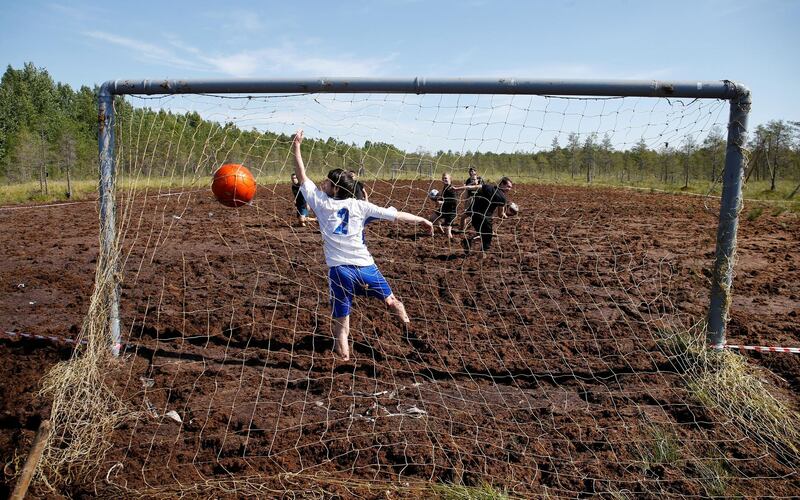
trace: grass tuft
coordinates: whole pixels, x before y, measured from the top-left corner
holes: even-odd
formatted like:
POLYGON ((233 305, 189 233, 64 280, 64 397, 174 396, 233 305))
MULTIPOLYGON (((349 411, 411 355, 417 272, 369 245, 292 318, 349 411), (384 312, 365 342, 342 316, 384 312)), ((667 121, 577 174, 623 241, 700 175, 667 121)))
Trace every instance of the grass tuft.
POLYGON ((754 434, 784 457, 794 463, 800 463, 800 414, 774 396, 766 379, 757 367, 748 364, 743 356, 729 351, 706 352, 704 356, 698 356, 702 361, 696 366, 693 378, 689 383, 689 389, 694 396, 707 407, 724 414, 748 434, 754 434))
POLYGON ((677 371, 684 374, 691 395, 712 411, 723 415, 746 434, 766 444, 791 463, 800 464, 800 413, 775 396, 775 388, 769 382, 763 369, 748 363, 745 357, 735 352, 709 350, 706 346, 704 325, 699 324, 685 332, 676 333, 665 330, 660 331, 659 348, 668 358, 677 371))
POLYGON ((469 486, 450 484, 437 484, 432 487, 433 492, 440 500, 510 500, 510 498, 505 490, 500 491, 496 489, 488 483, 484 483, 479 486, 469 486))
POLYGON ((749 221, 754 221, 762 215, 764 210, 763 207, 757 207, 752 209, 747 213, 746 218, 749 221))
POLYGON ((730 476, 726 466, 727 461, 719 459, 713 459, 706 461, 700 461, 695 465, 698 475, 698 480, 705 490, 706 497, 726 497, 729 493, 729 484, 730 476))
POLYGON ((681 444, 677 435, 669 429, 660 425, 651 424, 645 431, 649 438, 644 444, 637 446, 641 461, 643 471, 651 471, 657 466, 676 465, 682 456, 681 451, 681 444))

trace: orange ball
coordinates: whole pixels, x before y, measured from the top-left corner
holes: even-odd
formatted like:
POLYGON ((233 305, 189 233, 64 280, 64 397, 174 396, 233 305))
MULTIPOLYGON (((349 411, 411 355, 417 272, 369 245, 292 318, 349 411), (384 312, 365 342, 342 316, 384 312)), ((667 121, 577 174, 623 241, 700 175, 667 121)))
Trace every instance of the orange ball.
POLYGON ((242 165, 238 164, 225 164, 218 169, 214 174, 212 186, 212 191, 218 201, 224 205, 231 207, 238 207, 251 201, 255 195, 256 189, 256 183, 254 178, 250 171, 242 165))

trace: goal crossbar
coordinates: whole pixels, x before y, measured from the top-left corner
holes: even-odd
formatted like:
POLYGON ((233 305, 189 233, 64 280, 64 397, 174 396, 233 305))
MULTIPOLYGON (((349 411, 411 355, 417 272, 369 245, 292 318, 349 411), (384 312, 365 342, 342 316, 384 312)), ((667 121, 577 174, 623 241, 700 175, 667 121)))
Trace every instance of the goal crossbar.
POLYGON ((343 78, 290 79, 194 80, 136 80, 130 79, 109 81, 102 85, 108 93, 117 95, 134 94, 147 95, 205 93, 396 93, 419 94, 510 94, 533 95, 662 97, 691 98, 732 99, 745 90, 742 86, 730 81, 673 81, 579 80, 568 79, 552 80, 506 78, 491 79, 441 78, 417 78, 407 79, 343 78))

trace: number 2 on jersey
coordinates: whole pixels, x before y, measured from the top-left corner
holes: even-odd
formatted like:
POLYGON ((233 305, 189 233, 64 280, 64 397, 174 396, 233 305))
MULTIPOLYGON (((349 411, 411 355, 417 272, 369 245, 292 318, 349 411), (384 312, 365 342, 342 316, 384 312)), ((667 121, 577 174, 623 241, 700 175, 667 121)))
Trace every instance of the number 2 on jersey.
POLYGON ((346 208, 342 208, 336 212, 336 216, 341 219, 341 223, 338 225, 334 231, 334 234, 344 234, 344 235, 348 234, 349 210, 346 208))

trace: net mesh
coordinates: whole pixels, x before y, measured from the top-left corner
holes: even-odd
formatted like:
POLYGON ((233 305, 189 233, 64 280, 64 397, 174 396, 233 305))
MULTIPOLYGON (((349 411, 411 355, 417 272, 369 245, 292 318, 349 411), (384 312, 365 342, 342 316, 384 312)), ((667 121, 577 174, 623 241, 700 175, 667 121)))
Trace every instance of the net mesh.
POLYGON ((720 143, 729 106, 716 100, 457 95, 314 94, 283 96, 210 96, 131 97, 116 102, 119 239, 124 354, 111 368, 114 396, 130 415, 107 436, 94 484, 147 496, 277 494, 384 496, 390 492, 456 494, 482 490, 515 497, 603 494, 621 498, 669 492, 688 496, 731 496, 766 491, 774 497, 796 494, 797 445, 796 414, 765 386, 746 385, 755 378, 730 355, 705 353, 700 322, 704 318, 718 207, 713 201, 603 188, 606 181, 698 183, 713 187, 712 162, 722 162, 720 143), (370 202, 429 217, 436 206, 426 196, 446 171, 460 186, 473 166, 487 183, 509 175, 517 184, 510 198, 522 208, 517 216, 496 222, 488 257, 462 255, 459 226, 452 240, 418 227, 377 222, 364 231, 369 250, 413 320, 408 336, 380 300, 358 298, 351 314, 352 361, 344 364, 332 356, 327 271, 316 226, 299 226, 289 182, 291 133, 305 129, 304 156, 311 178, 319 182, 331 168, 353 169, 368 189, 370 202), (249 205, 234 210, 215 202, 209 188, 212 173, 224 163, 243 163, 257 178, 259 190, 249 205), (593 189, 570 187, 571 181, 592 182, 593 189))

